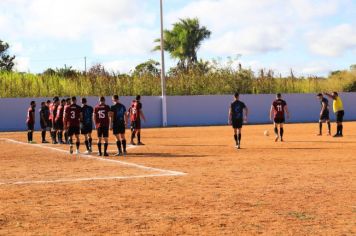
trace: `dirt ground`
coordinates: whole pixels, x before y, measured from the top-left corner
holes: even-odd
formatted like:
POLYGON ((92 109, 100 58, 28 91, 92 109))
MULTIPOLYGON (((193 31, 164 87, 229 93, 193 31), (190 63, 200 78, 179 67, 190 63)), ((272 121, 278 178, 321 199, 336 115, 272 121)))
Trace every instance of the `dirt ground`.
MULTIPOLYGON (((317 124, 285 125, 285 143, 275 143, 273 135, 267 137, 262 134, 267 130, 273 134, 272 125, 244 126, 241 150, 236 150, 233 145, 232 129, 228 127, 212 127, 145 129, 142 135, 145 146, 130 148, 128 156, 118 158, 111 155, 110 160, 119 160, 164 170, 148 169, 112 162, 73 156, 66 153, 33 145, 0 140, 0 235, 223 235, 356 235, 356 123, 346 123, 344 128, 345 138, 316 137, 317 124), (187 173, 181 176, 159 176, 165 169, 187 173), (126 177, 124 179, 109 179, 116 176, 126 177), (107 179, 99 180, 87 180, 95 177, 107 179), (70 179, 74 181, 61 182, 70 179)), ((25 141, 26 133, 0 133, 0 137, 25 141)), ((46 145, 55 148, 68 149, 65 145, 46 145)), ((111 137, 111 154, 115 152, 114 141, 111 137)), ((38 131, 34 139, 40 140, 38 131)))

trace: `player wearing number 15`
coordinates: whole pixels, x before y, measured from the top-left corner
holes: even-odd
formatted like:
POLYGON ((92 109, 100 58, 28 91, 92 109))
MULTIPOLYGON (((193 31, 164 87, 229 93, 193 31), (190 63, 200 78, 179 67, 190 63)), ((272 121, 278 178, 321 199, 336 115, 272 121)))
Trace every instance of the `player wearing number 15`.
POLYGON ((285 122, 285 114, 287 114, 287 118, 288 120, 290 115, 289 113, 286 101, 283 100, 281 95, 279 92, 276 97, 276 99, 273 103, 270 110, 270 116, 271 122, 273 119, 274 125, 274 131, 276 135, 275 141, 277 142, 279 138, 283 143, 283 139, 284 129, 283 125, 285 122), (279 127, 279 134, 278 131, 278 125, 279 127))
POLYGON ((108 156, 107 150, 108 146, 109 126, 109 116, 110 108, 109 106, 105 104, 105 98, 100 96, 99 103, 94 109, 93 119, 97 130, 98 140, 98 147, 99 153, 98 151, 98 156, 102 156, 102 149, 101 147, 102 143, 102 139, 104 139, 104 156, 108 156))
POLYGON ((81 107, 75 103, 77 102, 76 97, 72 97, 71 100, 71 105, 66 107, 65 109, 64 116, 64 129, 69 131, 68 132, 68 136, 70 145, 70 152, 72 155, 73 151, 73 143, 72 138, 74 134, 76 138, 76 154, 79 154, 80 138, 79 139, 80 131, 80 121, 82 120, 82 116, 81 107))

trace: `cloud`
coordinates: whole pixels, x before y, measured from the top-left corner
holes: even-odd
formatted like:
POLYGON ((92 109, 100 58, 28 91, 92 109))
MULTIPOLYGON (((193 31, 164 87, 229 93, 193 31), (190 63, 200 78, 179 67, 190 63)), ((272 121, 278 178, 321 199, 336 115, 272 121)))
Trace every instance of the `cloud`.
POLYGON ((116 30, 121 28, 138 24, 149 25, 155 20, 153 15, 144 11, 143 4, 138 0, 78 0, 74 1, 70 0, 54 0, 50 1, 46 0, 18 0, 13 2, 7 1, 0 3, 0 8, 6 9, 10 7, 16 9, 11 13, 3 12, 7 18, 12 19, 16 22, 12 31, 16 31, 21 30, 21 34, 26 33, 28 37, 49 37, 67 39, 79 39, 84 36, 89 36, 97 34, 100 30, 116 30))
POLYGON ((16 71, 23 72, 28 72, 30 69, 30 59, 27 57, 16 57, 15 60, 15 64, 14 68, 16 71))
POLYGON ((248 1, 236 0, 200 0, 198 1, 193 1, 181 9, 170 13, 168 16, 168 24, 172 24, 181 18, 192 17, 198 17, 202 25, 206 25, 212 32, 211 39, 203 43, 202 51, 206 53, 213 53, 217 55, 229 55, 237 53, 248 54, 261 54, 272 51, 280 51, 288 48, 293 40, 306 29, 318 22, 320 18, 327 17, 337 13, 343 5, 349 2, 346 0, 317 0, 313 1, 307 0, 252 0, 248 1))
POLYGON ((142 63, 142 61, 138 60, 113 60, 115 61, 110 61, 102 63, 106 70, 116 72, 124 73, 128 73, 133 70, 135 66, 132 65, 137 65, 140 63, 142 63))
POLYGON ((319 55, 335 57, 340 56, 348 51, 354 51, 356 48, 356 28, 349 24, 343 24, 327 29, 320 29, 316 31, 310 32, 307 34, 307 38, 309 45, 310 50, 314 53, 319 55))
POLYGON ((289 34, 288 30, 281 27, 273 27, 269 27, 253 28, 246 28, 236 32, 232 31, 225 33, 218 37, 215 37, 203 44, 202 51, 219 55, 228 55, 241 54, 246 55, 260 53, 266 53, 266 52, 282 50, 284 46, 288 43, 288 38, 289 34))
POLYGON ((12 51, 10 52, 16 55, 17 54, 19 54, 23 52, 23 46, 21 42, 13 42, 13 44, 12 42, 10 46, 9 44, 10 48, 9 50, 12 51))
POLYGON ((159 32, 155 32, 147 29, 141 28, 132 28, 121 31, 113 32, 110 34, 103 34, 95 36, 93 40, 93 48, 95 53, 101 55, 146 55, 150 53, 154 45, 153 40, 159 36, 159 32))

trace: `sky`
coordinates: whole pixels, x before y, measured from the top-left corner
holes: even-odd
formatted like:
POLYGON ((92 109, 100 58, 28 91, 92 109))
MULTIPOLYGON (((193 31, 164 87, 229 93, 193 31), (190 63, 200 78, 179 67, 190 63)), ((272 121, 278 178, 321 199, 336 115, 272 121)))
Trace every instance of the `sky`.
MULTIPOLYGON (((222 65, 232 58, 244 67, 256 71, 261 68, 272 69, 281 74, 288 74, 291 69, 298 75, 313 75, 324 76, 335 70, 348 69, 350 65, 356 64, 356 0, 181 0, 164 0, 164 27, 169 30, 180 18, 195 17, 212 32, 210 39, 204 41, 198 52, 198 57, 207 60, 218 60, 222 65)), ((10 44, 10 54, 16 55, 16 71, 39 73, 48 68, 59 68, 67 65, 79 70, 84 70, 84 57, 87 57, 87 67, 101 62, 107 69, 117 72, 127 73, 140 63, 151 59, 160 60, 160 52, 153 52, 154 40, 160 36, 159 0, 0 0, 0 39, 10 44)), ((167 67, 174 66, 177 62, 166 53, 167 67)))

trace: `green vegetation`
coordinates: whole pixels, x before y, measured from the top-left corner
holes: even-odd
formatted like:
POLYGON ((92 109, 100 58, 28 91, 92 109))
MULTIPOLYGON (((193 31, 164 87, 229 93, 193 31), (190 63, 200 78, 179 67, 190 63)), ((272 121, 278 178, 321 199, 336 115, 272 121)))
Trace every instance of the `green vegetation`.
MULTIPOLYGON (((172 58, 178 59, 178 63, 177 67, 180 69, 186 69, 190 68, 195 65, 198 61, 197 52, 202 42, 210 37, 211 33, 205 26, 200 26, 199 20, 196 18, 192 19, 188 18, 186 19, 182 19, 178 22, 173 25, 173 30, 164 30, 164 50, 168 52, 172 58)), ((152 50, 161 50, 161 46, 159 45, 152 50)), ((161 39, 156 39, 155 42, 159 43, 161 39)))
POLYGON ((3 70, 7 71, 11 71, 14 65, 14 62, 15 56, 10 56, 7 52, 9 48, 9 44, 0 40, 0 71, 4 71, 3 70))
MULTIPOLYGON (((272 71, 261 71, 256 76, 252 71, 244 69, 235 69, 231 67, 223 67, 210 65, 207 72, 197 67, 187 71, 174 71, 168 74, 167 79, 167 95, 208 95, 231 94, 237 91, 244 94, 283 93, 314 93, 324 91, 334 91, 356 92, 356 70, 339 71, 331 73, 327 78, 305 77, 296 78, 293 74, 287 77, 274 76, 272 71)), ((146 95, 160 95, 160 78, 155 69, 149 70, 144 70, 140 67, 139 72, 135 71, 131 75, 123 74, 114 75, 116 74, 106 72, 104 68, 96 66, 97 70, 95 73, 90 71, 85 75, 76 71, 75 76, 67 77, 58 73, 50 74, 52 73, 38 75, 26 73, 6 72, 7 71, 0 72, 0 97, 51 97, 55 95, 64 96, 74 95, 83 96, 93 96, 118 94, 122 96, 139 94, 146 95)))

